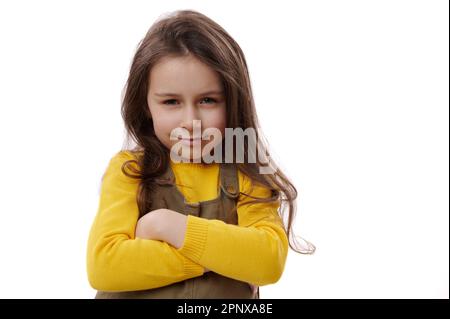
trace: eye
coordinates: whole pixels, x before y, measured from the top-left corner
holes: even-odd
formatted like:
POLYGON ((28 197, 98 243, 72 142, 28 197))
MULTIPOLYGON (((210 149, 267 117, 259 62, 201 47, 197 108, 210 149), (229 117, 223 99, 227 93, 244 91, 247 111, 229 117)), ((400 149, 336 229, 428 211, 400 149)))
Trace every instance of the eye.
POLYGON ((168 105, 176 105, 177 100, 173 99, 171 99, 163 101, 163 104, 168 105))
POLYGON ((200 102, 205 102, 207 104, 212 104, 217 102, 216 100, 212 98, 207 97, 201 100, 203 101, 200 102))

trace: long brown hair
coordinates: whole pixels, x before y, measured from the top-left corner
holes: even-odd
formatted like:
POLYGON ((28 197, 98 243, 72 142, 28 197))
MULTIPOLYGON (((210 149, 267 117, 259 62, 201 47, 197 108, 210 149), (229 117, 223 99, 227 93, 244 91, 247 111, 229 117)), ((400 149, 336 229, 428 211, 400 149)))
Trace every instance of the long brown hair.
MULTIPOLYGON (((149 86, 149 75, 152 68, 162 57, 192 55, 216 71, 223 85, 226 98, 226 128, 254 128, 259 147, 257 151, 269 155, 267 144, 262 135, 256 114, 248 70, 244 55, 240 47, 224 29, 212 20, 199 12, 188 10, 174 12, 156 21, 139 44, 131 65, 127 82, 125 86, 121 109, 126 131, 126 139, 122 150, 128 150, 131 140, 137 144, 132 150, 136 159, 125 162, 122 167, 123 173, 130 177, 140 179, 137 201, 141 216, 149 211, 151 203, 151 192, 155 185, 155 180, 165 172, 169 163, 169 151, 156 137, 147 101, 147 94, 149 86), (127 169, 134 173, 127 173, 127 169)), ((290 247, 298 253, 312 254, 315 250, 315 246, 305 240, 306 248, 297 249, 297 243, 292 228, 296 210, 297 189, 278 167, 273 174, 259 174, 262 163, 257 158, 256 163, 248 163, 248 139, 244 139, 244 163, 233 162, 241 172, 248 176, 252 182, 260 183, 271 190, 273 195, 270 199, 254 198, 253 202, 280 201, 279 213, 283 221, 290 247), (285 213, 287 207, 287 222, 285 213)))

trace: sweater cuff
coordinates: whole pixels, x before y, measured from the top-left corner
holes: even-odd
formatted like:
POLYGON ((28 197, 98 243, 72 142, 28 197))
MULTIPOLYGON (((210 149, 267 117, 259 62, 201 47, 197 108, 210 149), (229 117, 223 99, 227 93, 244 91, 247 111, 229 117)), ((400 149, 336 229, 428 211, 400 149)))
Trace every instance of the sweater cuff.
POLYGON ((207 239, 208 227, 208 220, 198 217, 191 215, 187 215, 187 223, 184 241, 182 246, 178 250, 181 254, 197 263, 198 263, 204 253, 207 239))
POLYGON ((183 261, 184 271, 185 275, 189 277, 194 276, 196 276, 204 274, 205 270, 206 269, 202 266, 196 263, 195 263, 187 258, 184 258, 184 263, 183 261))

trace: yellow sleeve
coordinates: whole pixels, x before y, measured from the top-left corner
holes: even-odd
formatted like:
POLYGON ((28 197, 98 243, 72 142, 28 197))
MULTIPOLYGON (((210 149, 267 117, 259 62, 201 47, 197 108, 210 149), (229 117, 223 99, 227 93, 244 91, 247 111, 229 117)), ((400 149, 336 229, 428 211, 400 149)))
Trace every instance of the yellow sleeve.
MULTIPOLYGON (((238 218, 238 225, 232 225, 216 219, 210 220, 188 214, 186 234, 183 244, 178 250, 183 255, 213 271, 227 277, 261 286, 277 282, 282 275, 288 251, 288 240, 281 219, 278 214, 279 202, 249 204, 250 198, 241 194, 238 200, 237 208, 238 218)), ((261 185, 255 184, 251 191, 250 186, 250 180, 243 174, 239 173, 240 191, 256 197, 271 197, 270 190, 261 185)))
POLYGON ((187 279, 199 276, 204 273, 204 268, 181 254, 174 247, 163 241, 135 238, 135 229, 139 214, 136 199, 136 194, 138 187, 138 180, 127 177, 121 171, 121 167, 124 161, 132 159, 132 155, 125 152, 119 152, 111 159, 103 177, 98 210, 89 235, 87 251, 87 270, 89 282, 94 289, 105 291, 128 291, 149 289, 164 286, 187 279))

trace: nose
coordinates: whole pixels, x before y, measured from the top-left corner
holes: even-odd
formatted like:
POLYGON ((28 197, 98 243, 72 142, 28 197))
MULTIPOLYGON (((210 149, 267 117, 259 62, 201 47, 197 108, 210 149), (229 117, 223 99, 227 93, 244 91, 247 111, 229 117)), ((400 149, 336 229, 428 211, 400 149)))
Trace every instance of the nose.
POLYGON ((198 114, 197 110, 195 106, 191 104, 189 104, 184 108, 183 115, 183 119, 181 123, 180 122, 180 127, 187 129, 191 134, 193 131, 193 121, 196 120, 200 120, 198 114))

